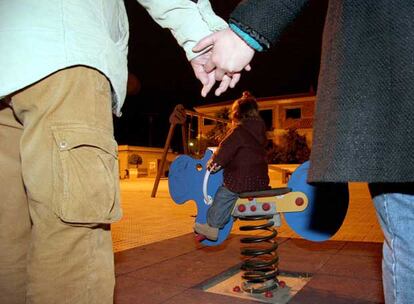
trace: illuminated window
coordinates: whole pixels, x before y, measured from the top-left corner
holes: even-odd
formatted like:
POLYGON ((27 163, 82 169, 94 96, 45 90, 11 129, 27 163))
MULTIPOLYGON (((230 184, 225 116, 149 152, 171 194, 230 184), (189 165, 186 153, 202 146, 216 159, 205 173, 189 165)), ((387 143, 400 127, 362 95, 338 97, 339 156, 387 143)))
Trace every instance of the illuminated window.
POLYGON ((215 123, 215 121, 207 118, 204 118, 203 124, 205 125, 203 126, 214 125, 215 123))
POLYGON ((300 119, 301 117, 301 108, 290 108, 285 110, 285 115, 286 119, 300 119))
POLYGON ((259 113, 262 118, 264 121, 266 126, 266 130, 269 131, 271 131, 273 128, 273 112, 270 108, 269 110, 260 110, 259 113))

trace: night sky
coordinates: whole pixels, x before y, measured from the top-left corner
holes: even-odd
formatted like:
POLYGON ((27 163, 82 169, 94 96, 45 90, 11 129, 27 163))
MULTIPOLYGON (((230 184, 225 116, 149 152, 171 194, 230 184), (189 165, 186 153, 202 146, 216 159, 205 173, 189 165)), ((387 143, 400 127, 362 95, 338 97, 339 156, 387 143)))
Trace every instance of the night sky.
MULTIPOLYGON (((200 96, 201 85, 195 77, 182 49, 178 45, 169 31, 158 26, 136 0, 125 0, 130 26, 130 34, 128 63, 129 69, 140 81, 141 87, 138 93, 128 96, 122 110, 123 114, 121 118, 115 118, 115 136, 119 144, 161 147, 164 145, 169 126, 168 118, 175 105, 181 103, 188 109, 198 105, 213 103, 235 99, 245 90, 249 90, 257 97, 264 97, 308 92, 312 86, 316 91, 319 66, 321 36, 327 4, 327 0, 312 0, 301 16, 286 31, 280 42, 269 51, 256 54, 251 64, 253 70, 243 74, 242 79, 235 88, 218 97, 211 93, 205 99, 200 96)), ((226 20, 232 10, 237 4, 239 0, 210 0, 216 13, 226 20)))

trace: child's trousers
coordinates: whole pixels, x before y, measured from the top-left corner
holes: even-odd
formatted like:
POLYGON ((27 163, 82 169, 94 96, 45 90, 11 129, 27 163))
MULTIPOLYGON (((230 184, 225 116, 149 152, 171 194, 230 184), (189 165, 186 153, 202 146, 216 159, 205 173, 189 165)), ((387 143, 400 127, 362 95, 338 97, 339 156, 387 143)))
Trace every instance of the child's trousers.
POLYGON ((229 190, 225 186, 220 186, 217 191, 214 198, 212 205, 208 210, 207 217, 207 223, 212 227, 219 228, 223 228, 230 218, 234 207, 236 202, 238 198, 238 194, 229 190))
POLYGON ((82 67, 75 67, 60 71, 14 94, 0 104, 0 303, 16 304, 27 303, 86 303, 113 303, 114 269, 110 223, 120 218, 117 147, 113 137, 110 84, 104 75, 93 69, 82 67))

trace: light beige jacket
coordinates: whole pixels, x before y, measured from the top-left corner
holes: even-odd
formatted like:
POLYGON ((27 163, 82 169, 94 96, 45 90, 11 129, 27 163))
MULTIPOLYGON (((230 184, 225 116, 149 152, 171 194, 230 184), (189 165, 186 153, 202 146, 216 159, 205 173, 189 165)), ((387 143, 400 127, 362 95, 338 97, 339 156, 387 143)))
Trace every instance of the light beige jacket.
MULTIPOLYGON (((116 115, 120 115, 120 111, 126 95, 128 39, 129 35, 128 22, 123 0, 0 0, 0 99, 41 79, 52 73, 70 66, 81 65, 93 67, 105 74, 110 80, 113 91, 113 110, 116 115)), ((191 1, 187 0, 138 0, 147 10, 151 16, 160 26, 170 29, 175 38, 184 49, 189 60, 196 56, 191 50, 198 40, 215 31, 225 28, 227 24, 220 18, 215 15, 208 0, 191 1)))

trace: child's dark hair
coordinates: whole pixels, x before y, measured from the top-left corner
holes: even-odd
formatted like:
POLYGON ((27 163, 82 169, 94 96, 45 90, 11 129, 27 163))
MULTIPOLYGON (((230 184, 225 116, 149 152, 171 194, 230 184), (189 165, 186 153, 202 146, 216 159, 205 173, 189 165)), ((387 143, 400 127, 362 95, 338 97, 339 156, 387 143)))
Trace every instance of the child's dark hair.
POLYGON ((244 119, 251 117, 257 117, 259 116, 258 105, 254 96, 250 94, 251 93, 247 91, 243 92, 243 93, 242 97, 238 99, 234 102, 232 106, 231 117, 234 120, 239 122, 243 120, 244 119))

